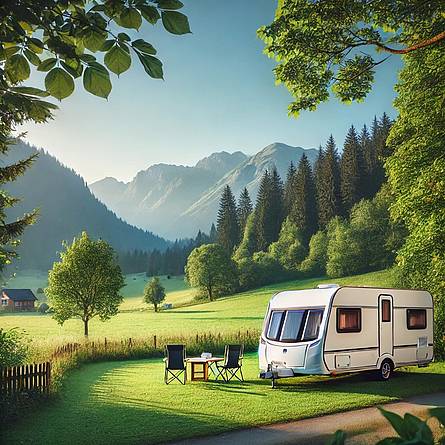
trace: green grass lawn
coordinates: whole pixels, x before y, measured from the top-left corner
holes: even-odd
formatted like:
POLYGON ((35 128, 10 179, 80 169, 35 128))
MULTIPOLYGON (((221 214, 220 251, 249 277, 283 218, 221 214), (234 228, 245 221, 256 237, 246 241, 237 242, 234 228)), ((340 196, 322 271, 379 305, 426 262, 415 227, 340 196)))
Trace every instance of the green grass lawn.
MULTIPOLYGON (((187 335, 206 332, 219 333, 261 328, 264 315, 269 300, 274 293, 281 290, 312 288, 321 282, 332 282, 332 279, 307 279, 276 284, 222 298, 216 301, 155 313, 151 311, 136 311, 122 312, 104 323, 96 319, 92 320, 90 326, 90 338, 100 338, 119 339, 123 337, 145 337, 155 335, 187 335)), ((24 329, 32 339, 42 342, 61 343, 82 339, 83 329, 82 322, 77 319, 68 320, 61 328, 49 315, 41 315, 37 313, 26 313, 22 314, 0 314, 0 325, 5 328, 16 327, 24 329)), ((391 287, 391 274, 387 271, 380 271, 361 275, 333 280, 340 284, 386 286, 391 287)))
POLYGON ((436 363, 427 368, 411 368, 409 372, 397 372, 389 382, 380 382, 365 374, 334 378, 328 377, 303 377, 281 380, 276 390, 270 389, 269 382, 257 380, 258 362, 255 354, 248 354, 243 362, 246 381, 226 384, 212 381, 188 383, 184 386, 177 384, 166 386, 163 382, 163 363, 159 360, 97 363, 86 365, 80 369, 72 372, 66 381, 61 397, 6 428, 1 443, 5 445, 20 444, 49 445, 56 443, 65 444, 146 444, 194 436, 215 434, 233 429, 315 416, 393 401, 410 395, 443 390, 445 383, 445 363, 436 363))

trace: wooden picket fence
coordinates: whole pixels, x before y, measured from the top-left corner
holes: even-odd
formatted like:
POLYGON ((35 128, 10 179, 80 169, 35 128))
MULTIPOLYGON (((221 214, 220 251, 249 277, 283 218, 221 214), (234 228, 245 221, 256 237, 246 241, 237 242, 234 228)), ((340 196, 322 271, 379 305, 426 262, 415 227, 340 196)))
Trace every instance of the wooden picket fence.
POLYGON ((14 395, 20 393, 31 392, 48 393, 51 381, 51 362, 44 362, 4 368, 0 368, 0 392, 3 394, 14 395))

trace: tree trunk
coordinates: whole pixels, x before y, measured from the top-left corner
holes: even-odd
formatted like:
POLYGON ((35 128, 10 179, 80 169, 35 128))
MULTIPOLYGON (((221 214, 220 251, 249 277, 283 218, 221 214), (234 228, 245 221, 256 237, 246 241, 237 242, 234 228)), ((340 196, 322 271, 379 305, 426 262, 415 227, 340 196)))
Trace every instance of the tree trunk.
POLYGON ((155 312, 158 312, 158 306, 155 302, 154 304, 154 308, 155 312))
POLYGON ((84 321, 84 336, 87 337, 88 337, 89 332, 88 328, 88 324, 89 320, 87 319, 85 320, 84 321))
POLYGON ((211 301, 213 301, 212 286, 208 286, 207 291, 208 289, 208 294, 210 302, 211 301))

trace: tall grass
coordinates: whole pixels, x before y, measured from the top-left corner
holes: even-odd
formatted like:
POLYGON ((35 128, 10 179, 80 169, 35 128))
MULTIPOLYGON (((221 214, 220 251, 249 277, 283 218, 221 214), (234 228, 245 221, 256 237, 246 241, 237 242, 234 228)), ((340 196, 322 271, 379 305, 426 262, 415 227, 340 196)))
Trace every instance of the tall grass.
POLYGON ((46 349, 34 352, 37 360, 50 360, 52 364, 52 372, 51 393, 54 394, 60 391, 66 376, 69 371, 84 364, 91 362, 121 360, 132 360, 148 358, 158 358, 163 357, 166 344, 185 344, 187 356, 198 356, 203 352, 211 352, 214 356, 224 354, 225 344, 243 344, 246 352, 257 351, 260 334, 260 330, 249 330, 222 334, 207 333, 184 336, 153 336, 149 338, 130 338, 118 341, 114 340, 110 341, 105 338, 101 340, 87 341, 60 346, 51 351, 46 344, 46 349))

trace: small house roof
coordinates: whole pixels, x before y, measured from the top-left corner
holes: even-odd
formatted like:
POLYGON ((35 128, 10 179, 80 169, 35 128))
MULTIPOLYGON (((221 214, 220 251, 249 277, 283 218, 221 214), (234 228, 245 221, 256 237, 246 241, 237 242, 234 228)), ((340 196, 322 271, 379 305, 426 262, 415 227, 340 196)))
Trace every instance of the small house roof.
POLYGON ((5 293, 8 297, 9 298, 14 301, 36 301, 37 299, 34 294, 30 289, 4 289, 6 288, 2 289, 2 293, 5 293))

